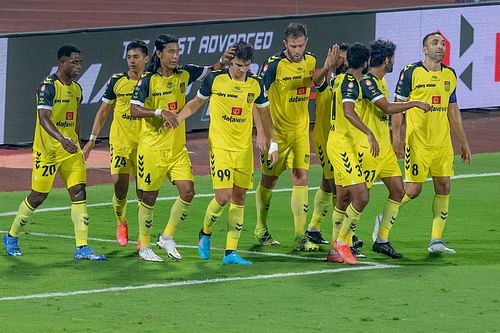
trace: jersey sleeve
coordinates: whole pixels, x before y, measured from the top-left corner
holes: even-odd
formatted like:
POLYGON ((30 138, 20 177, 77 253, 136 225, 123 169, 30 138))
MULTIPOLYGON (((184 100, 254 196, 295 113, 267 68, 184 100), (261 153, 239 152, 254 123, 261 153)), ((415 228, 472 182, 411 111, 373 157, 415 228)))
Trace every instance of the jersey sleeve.
POLYGON ((186 70, 189 74, 189 76, 188 85, 198 80, 203 80, 209 72, 209 67, 207 66, 201 66, 193 64, 187 64, 182 66, 182 68, 186 70))
POLYGON ((322 84, 320 86, 316 87, 316 88, 318 92, 318 93, 322 93, 323 92, 327 89, 329 85, 327 80, 324 80, 322 84))
POLYGON ((414 66, 410 65, 409 65, 402 70, 397 84, 395 94, 396 98, 397 98, 403 101, 407 101, 409 98, 410 93, 412 88, 411 86, 412 82, 412 77, 414 66))
POLYGON ((36 93, 37 99, 37 110, 41 109, 45 109, 52 110, 53 105, 55 96, 55 87, 52 80, 50 79, 46 79, 38 88, 36 93))
POLYGON ((209 98, 211 96, 212 92, 212 87, 216 73, 217 72, 212 72, 204 79, 202 84, 197 93, 197 95, 200 99, 205 100, 209 98))
POLYGON ((137 83, 132 96, 130 103, 136 105, 140 105, 138 106, 144 107, 145 102, 149 95, 150 86, 151 74, 152 73, 145 73, 137 83))
POLYGON ((374 103, 379 100, 385 97, 378 87, 377 84, 373 78, 369 77, 363 77, 363 78, 360 83, 362 91, 362 96, 367 99, 374 103))
POLYGON ((264 88, 264 85, 261 79, 257 77, 255 77, 257 81, 259 84, 260 89, 260 93, 256 100, 255 101, 255 105, 259 108, 263 108, 268 106, 269 104, 268 98, 264 88))
POLYGON ((342 102, 350 102, 355 103, 359 96, 360 92, 359 90, 359 86, 354 77, 350 77, 346 76, 343 81, 341 85, 341 88, 342 102))
POLYGON ((104 93, 102 97, 101 101, 108 104, 113 104, 113 103, 116 99, 116 95, 114 91, 114 89, 115 85, 120 77, 116 75, 113 75, 108 81, 105 92, 104 93))
POLYGON ((275 80, 276 78, 277 63, 280 62, 272 57, 267 60, 264 63, 260 71, 259 76, 262 78, 265 90, 267 91, 275 80))

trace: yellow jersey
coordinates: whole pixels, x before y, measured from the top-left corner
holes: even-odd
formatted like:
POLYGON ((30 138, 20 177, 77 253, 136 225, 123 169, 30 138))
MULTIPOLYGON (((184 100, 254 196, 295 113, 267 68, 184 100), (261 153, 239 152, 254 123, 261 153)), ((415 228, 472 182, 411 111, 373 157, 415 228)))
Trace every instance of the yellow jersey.
POLYGON ((430 112, 424 113, 421 109, 413 108, 406 111, 406 140, 408 143, 415 144, 424 148, 432 149, 447 144, 451 144, 450 127, 448 117, 448 107, 450 103, 457 103, 456 91, 457 79, 454 70, 448 66, 442 65, 440 71, 430 71, 426 69, 421 61, 407 66, 401 72, 396 91, 396 97, 401 100, 405 101, 412 100, 420 100, 426 102, 432 106, 430 112))

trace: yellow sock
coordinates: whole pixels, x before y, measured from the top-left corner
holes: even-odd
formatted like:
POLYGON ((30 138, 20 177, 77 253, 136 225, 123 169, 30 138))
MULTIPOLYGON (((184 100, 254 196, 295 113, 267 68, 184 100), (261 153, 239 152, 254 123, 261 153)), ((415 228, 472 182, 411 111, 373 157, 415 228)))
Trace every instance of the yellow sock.
POLYGON ((164 230, 163 235, 168 237, 173 238, 174 235, 177 228, 182 221, 185 221, 189 214, 189 210, 191 205, 192 204, 185 201, 178 197, 173 205, 171 209, 170 216, 167 224, 164 230))
POLYGON ((384 207, 380 226, 377 237, 377 242, 387 242, 388 240, 390 231, 397 218, 401 204, 393 200, 388 199, 384 207))
POLYGON ((433 204, 433 212, 432 235, 432 240, 442 239, 442 235, 448 215, 449 201, 449 195, 441 195, 435 194, 433 204))
POLYGON ((402 206, 406 204, 410 201, 412 200, 406 193, 405 194, 401 202, 401 206, 402 206))
POLYGON ((225 206, 220 206, 214 197, 209 204, 207 208, 206 213, 204 218, 203 229, 203 233, 207 234, 211 234, 215 223, 222 214, 224 210, 225 206))
POLYGON ((151 230, 153 223, 153 212, 154 206, 150 206, 144 203, 145 202, 140 202, 140 205, 138 211, 139 236, 139 240, 141 244, 141 248, 150 247, 151 243, 150 238, 151 230))
POLYGON ((272 189, 269 189, 259 184, 256 190, 256 211, 257 221, 255 229, 256 231, 264 229, 267 229, 267 218, 269 210, 270 203, 272 198, 272 189))
POLYGON ((314 203, 314 209, 311 220, 308 226, 308 231, 319 231, 321 228, 321 224, 327 214, 332 194, 324 191, 320 187, 315 194, 314 203))
POLYGON ((74 229, 76 242, 76 247, 87 245, 88 237, 88 229, 89 217, 87 211, 86 201, 80 201, 76 202, 72 202, 71 209, 71 218, 74 225, 74 229))
POLYGON ((112 199, 112 205, 115 213, 116 219, 118 223, 126 223, 126 216, 127 202, 127 198, 122 199, 118 199, 115 194, 113 194, 112 199))
POLYGON ((345 211, 339 210, 339 209, 335 207, 332 216, 332 223, 333 227, 332 232, 332 246, 335 241, 338 237, 342 223, 345 217, 345 211))
POLYGON ((35 210, 28 202, 26 197, 21 203, 19 206, 18 211, 10 228, 9 233, 10 235, 14 237, 18 237, 18 234, 21 228, 25 226, 29 221, 31 217, 35 210))
POLYGON ((294 218, 295 232, 295 237, 302 237, 304 234, 304 228, 307 217, 308 205, 308 186, 293 186, 292 190, 291 201, 291 207, 294 218))
POLYGON ((226 250, 236 250, 238 246, 238 243, 243 225, 244 213, 244 206, 235 204, 236 203, 231 203, 229 206, 227 224, 227 228, 228 230, 226 238, 226 250))
POLYGON ((359 220, 361 213, 356 211, 353 207, 351 202, 346 210, 345 217, 342 223, 339 234, 338 239, 341 242, 348 244, 352 243, 352 235, 351 231, 355 232, 358 220, 359 220), (351 238, 349 241, 349 237, 351 238))

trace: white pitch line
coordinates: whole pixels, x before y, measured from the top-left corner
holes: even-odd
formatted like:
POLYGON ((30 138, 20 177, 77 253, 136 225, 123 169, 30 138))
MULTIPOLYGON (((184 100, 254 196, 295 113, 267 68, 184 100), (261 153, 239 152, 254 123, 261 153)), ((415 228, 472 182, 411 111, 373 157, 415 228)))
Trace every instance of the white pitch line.
POLYGON ((237 281, 265 280, 267 279, 284 278, 313 275, 337 273, 352 271, 359 271, 377 269, 382 269, 397 268, 401 266, 378 264, 373 266, 360 266, 344 267, 333 269, 329 269, 313 271, 298 272, 278 273, 263 275, 248 276, 199 280, 178 281, 174 282, 149 284, 133 286, 115 287, 97 289, 47 293, 23 295, 0 297, 0 302, 33 299, 41 299, 55 297, 64 297, 112 292, 118 292, 134 290, 178 287, 228 282, 237 281))
MULTIPOLYGON (((479 174, 469 174, 457 175, 450 178, 454 179, 465 179, 474 178, 491 177, 500 176, 500 173, 483 173, 479 174)), ((70 210, 72 206, 62 206, 64 207, 60 207, 42 208, 38 209, 33 213, 38 213, 56 211, 70 210)), ((105 202, 103 203, 87 204, 87 208, 95 207, 110 206, 113 204, 110 202, 105 202)), ((168 197, 158 197, 156 201, 172 201, 176 200, 179 196, 172 196, 168 197)), ((17 211, 12 211, 10 212, 6 212, 0 213, 0 217, 16 216, 17 211)), ((196 194, 195 198, 213 197, 214 195, 212 192, 207 194, 196 194)), ((290 188, 284 188, 280 189, 273 189, 273 192, 290 192, 293 190, 290 188)), ((318 187, 309 187, 308 190, 310 191, 314 191, 318 189, 318 187)), ((138 201, 136 199, 132 199, 127 201, 129 203, 135 203, 138 201)), ((384 183, 379 181, 374 183, 374 185, 381 185, 384 183)), ((257 193, 254 191, 249 191, 246 193, 250 195, 257 193)), ((432 181, 432 178, 427 178, 426 182, 432 181)))

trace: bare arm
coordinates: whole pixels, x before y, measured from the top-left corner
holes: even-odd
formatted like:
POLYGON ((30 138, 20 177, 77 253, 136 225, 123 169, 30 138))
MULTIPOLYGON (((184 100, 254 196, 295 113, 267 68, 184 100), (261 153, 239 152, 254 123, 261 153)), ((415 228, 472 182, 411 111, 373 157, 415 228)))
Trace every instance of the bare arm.
POLYGON ((351 102, 344 102, 343 104, 344 114, 346 118, 350 121, 352 125, 367 135, 370 145, 370 149, 372 156, 377 157, 379 154, 379 147, 378 143, 370 129, 364 124, 357 114, 354 109, 355 104, 351 102))
POLYGON ((164 126, 167 128, 177 128, 180 123, 192 115, 197 112, 207 99, 202 99, 196 95, 195 97, 185 104, 181 111, 177 114, 170 112, 163 112, 162 114, 164 121, 164 126))
MULTIPOLYGON (((73 154, 77 152, 78 150, 76 143, 71 140, 71 139, 64 136, 60 133, 50 119, 51 115, 51 110, 45 109, 38 109, 38 113, 40 124, 45 131, 54 138, 59 141, 65 150, 73 154)), ((77 120, 75 128, 77 135, 79 132, 76 127, 80 126, 78 120, 77 120)))
POLYGON ((457 103, 450 103, 448 109, 448 117, 451 129, 453 133, 458 139, 459 143, 461 147, 461 157, 464 162, 470 164, 471 160, 471 153, 466 136, 463 126, 460 111, 457 103))
POLYGON ((95 117, 89 141, 86 144, 83 149, 84 159, 87 160, 91 152, 95 145, 95 139, 99 134, 107 119, 113 106, 114 105, 102 102, 95 117))
MULTIPOLYGON (((398 158, 403 158, 404 156, 404 140, 402 140, 402 135, 401 131, 403 119, 403 114, 401 113, 397 113, 399 114, 393 114, 391 117, 392 136, 392 140, 393 148, 398 158)), ((398 98, 395 102, 399 102, 398 98)))
POLYGON ((379 109, 388 114, 395 114, 403 112, 411 108, 416 107, 421 109, 425 112, 429 111, 431 107, 429 104, 421 101, 394 102, 390 102, 385 98, 381 98, 374 103, 379 109))
POLYGON ((266 136, 266 133, 264 132, 263 123, 260 112, 259 111, 258 112, 256 107, 254 107, 252 111, 252 114, 253 118, 256 128, 257 135, 256 138, 256 144, 259 152, 262 154, 267 151, 269 147, 269 143, 266 136))
POLYGON ((268 158, 271 162, 269 166, 273 166, 277 162, 278 158, 278 148, 275 140, 274 129, 272 118, 270 114, 269 107, 265 106, 267 107, 261 108, 257 108, 259 114, 262 121, 262 127, 265 134, 268 139, 269 145, 268 158))

